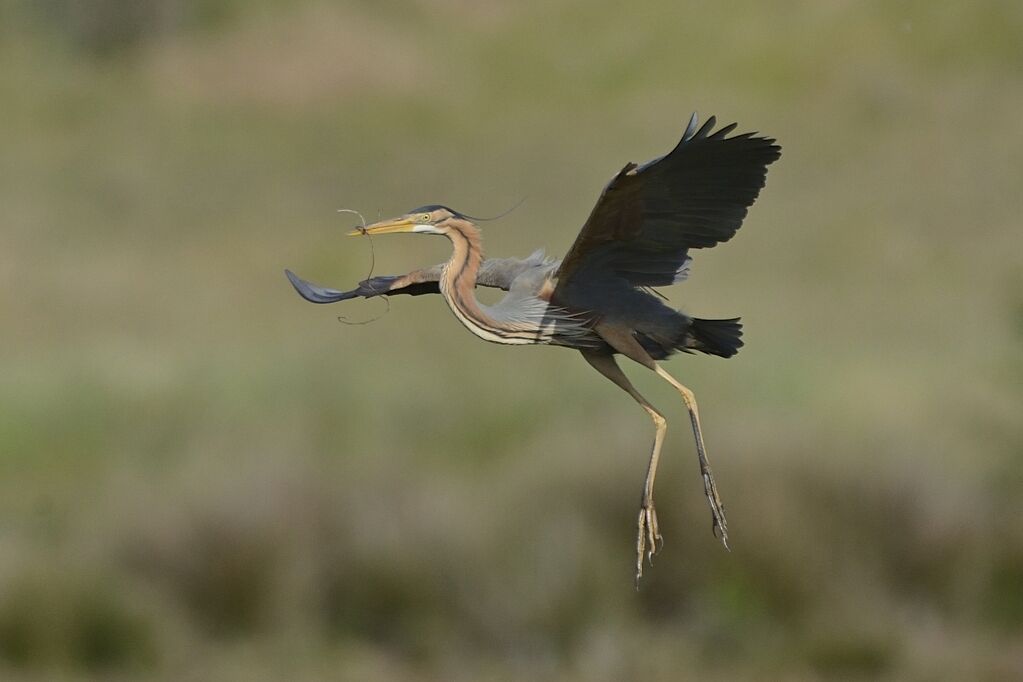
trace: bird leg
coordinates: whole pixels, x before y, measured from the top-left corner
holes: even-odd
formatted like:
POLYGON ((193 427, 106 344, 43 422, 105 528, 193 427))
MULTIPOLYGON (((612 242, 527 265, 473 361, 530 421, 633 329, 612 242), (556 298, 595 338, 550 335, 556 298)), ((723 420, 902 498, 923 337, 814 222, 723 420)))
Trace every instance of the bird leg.
POLYGON ((678 390, 681 395, 689 413, 696 445, 700 468, 704 484, 706 496, 712 513, 712 532, 720 538, 725 548, 729 550, 727 527, 724 507, 720 499, 714 479, 705 450, 695 396, 692 391, 680 383, 660 366, 655 366, 654 371, 678 390))
POLYGON ((637 523, 636 560, 635 580, 637 589, 642 576, 644 555, 652 564, 652 557, 664 543, 660 533, 653 498, 653 488, 660 454, 666 431, 666 419, 634 387, 617 364, 613 356, 594 353, 582 352, 584 358, 598 371, 628 393, 650 416, 655 426, 655 437, 646 475, 637 523))

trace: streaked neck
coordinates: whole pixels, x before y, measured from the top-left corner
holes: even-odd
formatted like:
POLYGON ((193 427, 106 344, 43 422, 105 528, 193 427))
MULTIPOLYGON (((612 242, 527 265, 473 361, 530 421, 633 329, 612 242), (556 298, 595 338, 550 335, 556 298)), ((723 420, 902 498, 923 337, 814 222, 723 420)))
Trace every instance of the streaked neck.
POLYGON ((478 273, 483 260, 480 230, 468 221, 451 221, 452 225, 447 235, 453 246, 453 254, 443 269, 440 281, 440 290, 455 316, 467 329, 480 338, 491 342, 509 345, 524 345, 538 343, 536 335, 513 329, 496 321, 477 300, 474 292, 478 273))

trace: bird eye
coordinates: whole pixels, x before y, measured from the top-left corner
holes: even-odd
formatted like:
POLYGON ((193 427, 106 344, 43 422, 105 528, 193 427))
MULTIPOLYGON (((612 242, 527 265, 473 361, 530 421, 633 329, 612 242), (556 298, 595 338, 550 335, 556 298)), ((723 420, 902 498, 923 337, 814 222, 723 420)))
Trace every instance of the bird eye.
POLYGON ((431 217, 429 213, 423 213, 420 217, 421 222, 426 223, 427 223, 431 222, 431 217))

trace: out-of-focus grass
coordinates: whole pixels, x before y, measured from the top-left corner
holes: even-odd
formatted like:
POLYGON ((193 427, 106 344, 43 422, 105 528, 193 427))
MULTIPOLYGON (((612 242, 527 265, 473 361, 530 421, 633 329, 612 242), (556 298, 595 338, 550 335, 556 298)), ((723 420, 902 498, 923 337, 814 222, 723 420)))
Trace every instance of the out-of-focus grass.
MULTIPOLYGON (((5 679, 564 679, 967 679, 1023 676, 1023 420, 1023 289, 1018 190, 1023 176, 1021 12, 1017 4, 823 3, 622 7, 615 3, 325 3, 145 2, 104 1, 95 16, 70 3, 11 3, 0 21, 0 217, 0 311, 7 322, 0 352, 0 671, 5 679), (528 197, 521 209, 484 229, 491 254, 524 255, 541 243, 562 254, 612 171, 669 148, 692 108, 777 136, 785 152, 738 238, 698 257, 693 278, 670 296, 697 314, 745 317, 748 346, 732 361, 682 357, 670 367, 697 391, 734 538, 730 555, 712 540, 682 409, 671 389, 636 371, 636 382, 672 419, 657 496, 667 544, 638 594, 630 590, 633 520, 650 435, 647 420, 627 398, 563 349, 505 349, 477 342, 456 325, 441 300, 398 299, 372 326, 340 326, 336 313, 363 320, 382 311, 379 301, 326 310, 298 301, 280 272, 287 265, 315 280, 344 284, 364 277, 370 254, 365 241, 341 240, 340 206, 389 215, 432 200, 487 215, 528 197)), ((443 240, 377 239, 377 272, 397 272, 447 258, 443 240)))

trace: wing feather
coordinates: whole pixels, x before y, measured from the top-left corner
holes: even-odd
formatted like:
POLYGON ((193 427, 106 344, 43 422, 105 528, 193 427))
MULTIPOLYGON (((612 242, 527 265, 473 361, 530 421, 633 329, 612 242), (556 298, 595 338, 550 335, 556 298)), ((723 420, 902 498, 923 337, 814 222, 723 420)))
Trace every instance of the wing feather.
POLYGON ((577 238, 558 269, 559 289, 580 272, 596 270, 615 273, 636 286, 662 286, 678 281, 678 274, 688 269, 688 249, 709 248, 734 236, 765 183, 767 167, 781 155, 774 139, 747 133, 727 137, 737 126, 733 123, 712 132, 716 121, 713 116, 697 128, 697 116, 693 114, 680 141, 670 153, 641 165, 629 163, 606 186, 577 238))
MULTIPOLYGON (((388 275, 372 277, 361 281, 355 289, 343 291, 314 284, 303 279, 288 269, 285 273, 298 294, 308 301, 319 304, 333 303, 359 297, 366 298, 383 295, 409 295, 440 294, 439 282, 443 268, 443 263, 432 267, 416 270, 404 275, 388 275)), ((508 291, 517 277, 524 272, 537 267, 551 265, 553 261, 545 257, 541 249, 524 259, 509 258, 501 259, 487 259, 481 265, 476 284, 508 291)))

